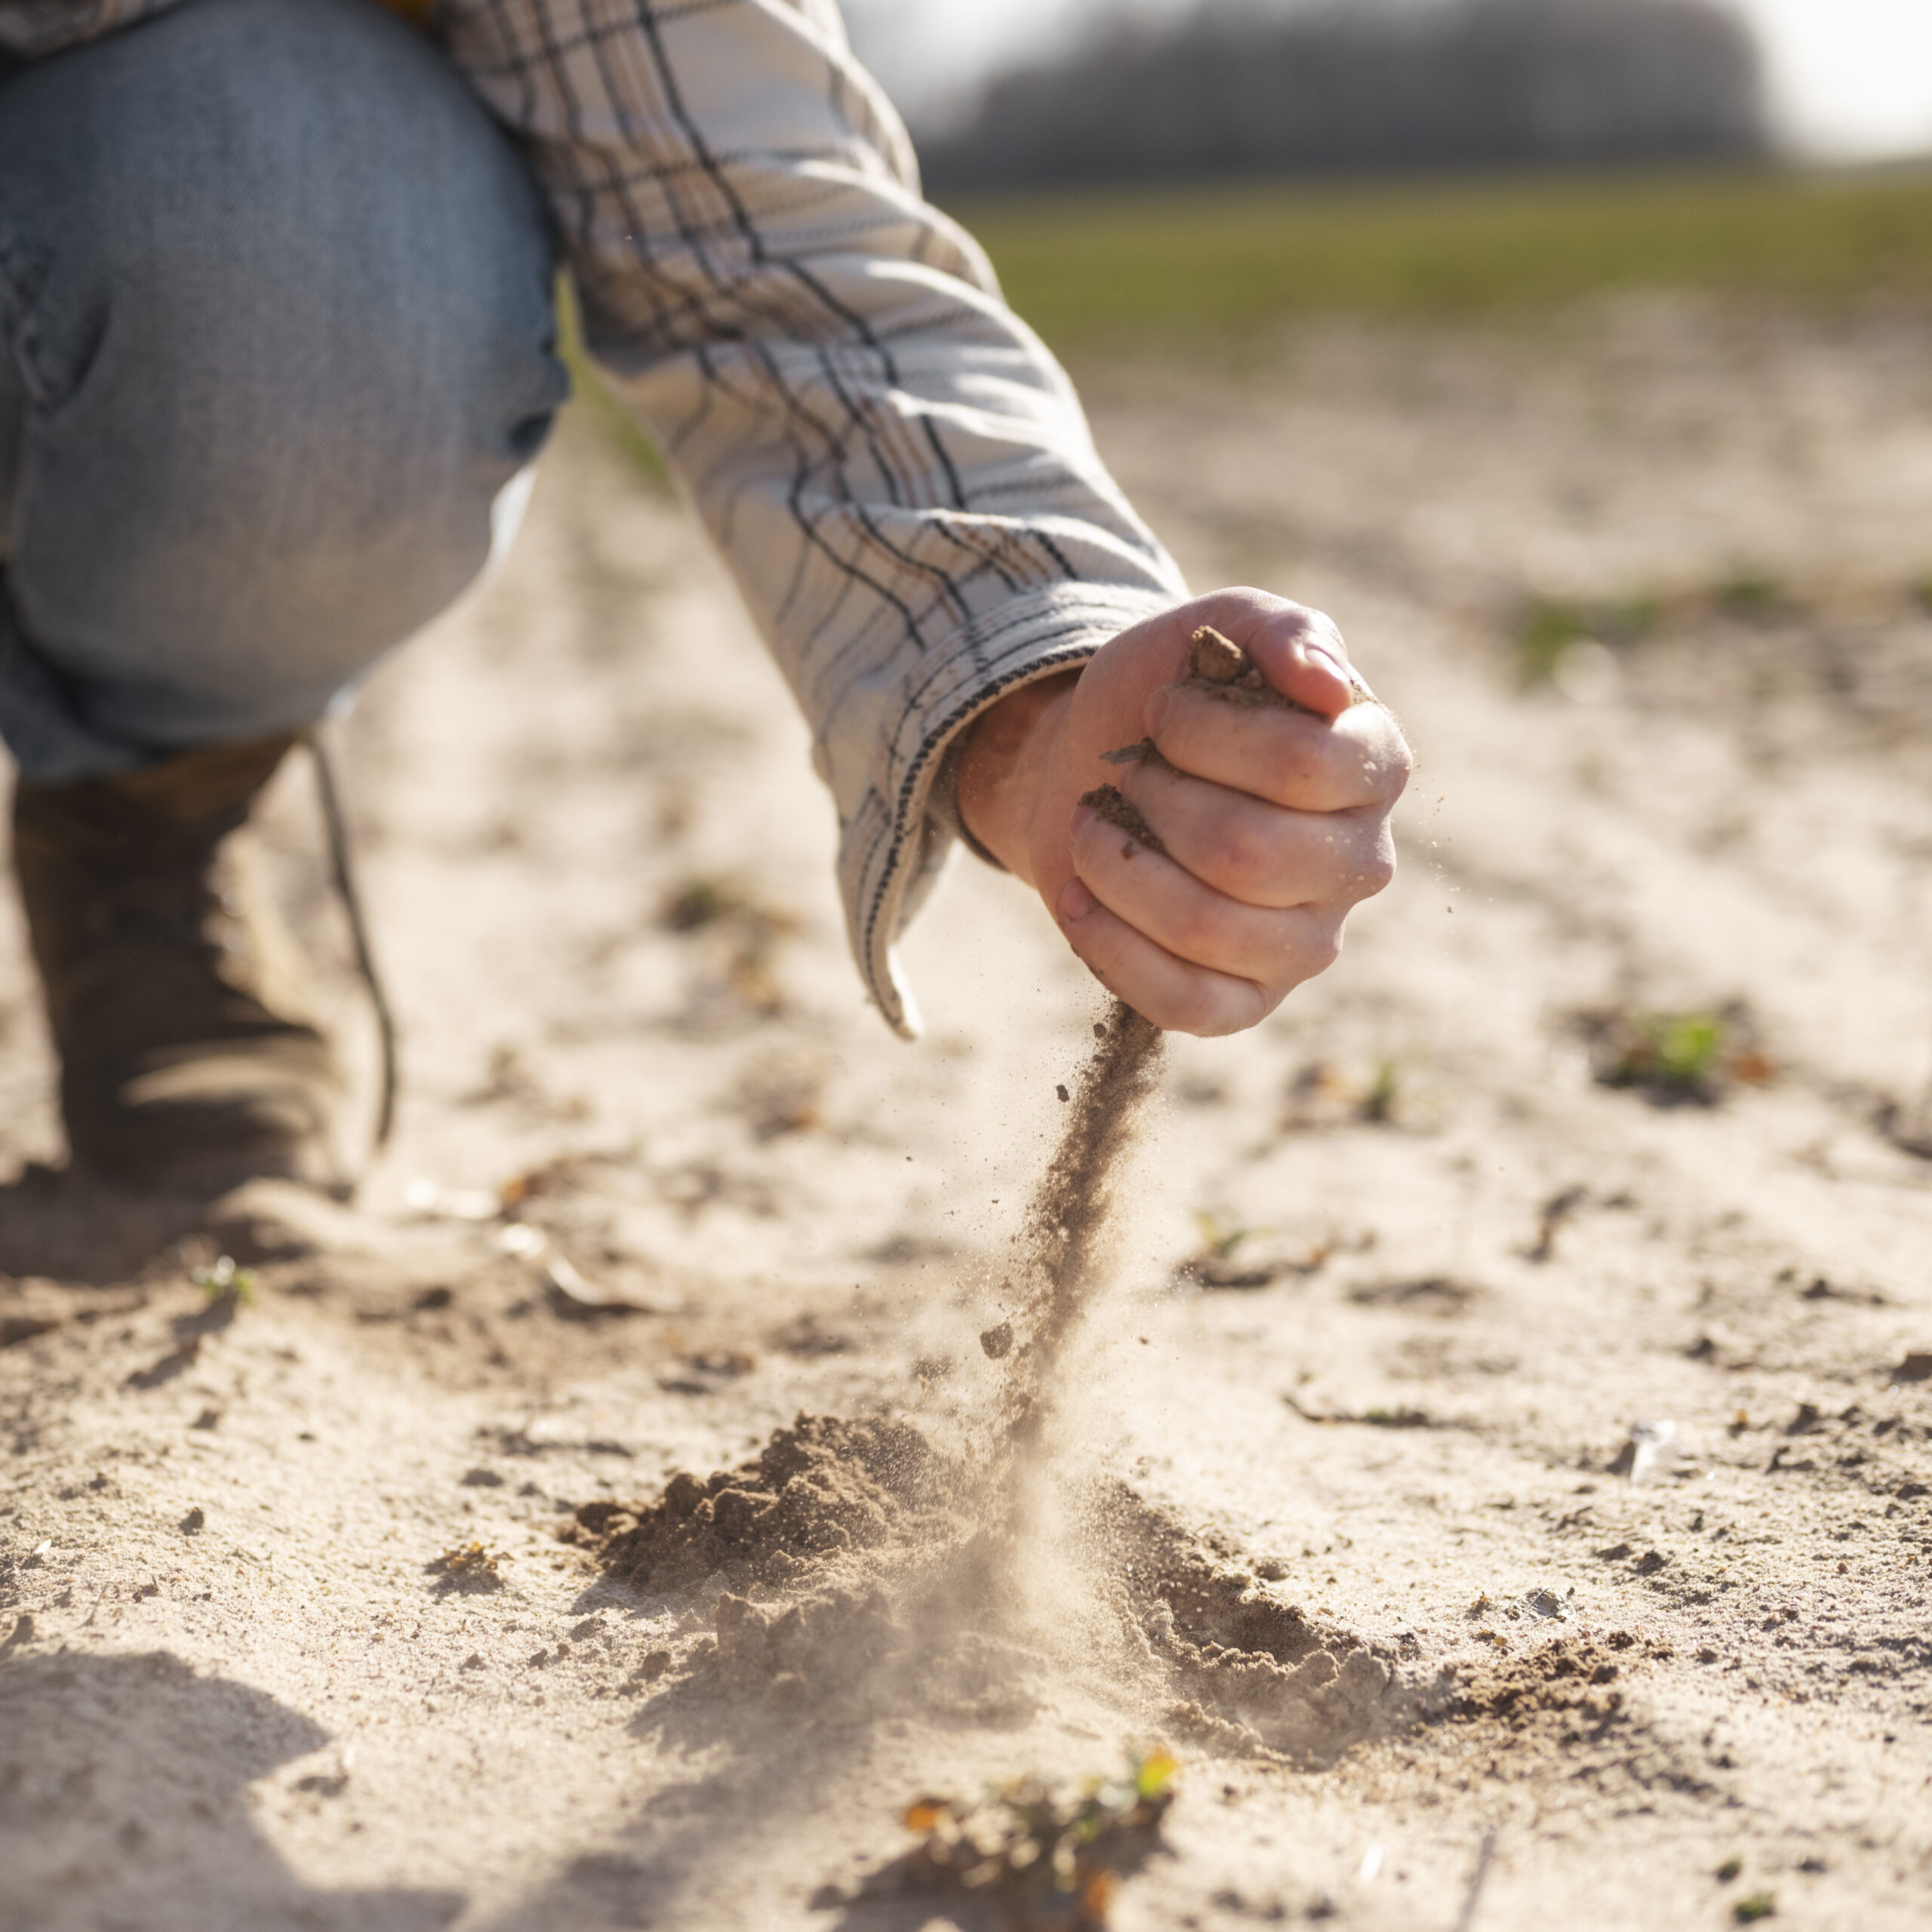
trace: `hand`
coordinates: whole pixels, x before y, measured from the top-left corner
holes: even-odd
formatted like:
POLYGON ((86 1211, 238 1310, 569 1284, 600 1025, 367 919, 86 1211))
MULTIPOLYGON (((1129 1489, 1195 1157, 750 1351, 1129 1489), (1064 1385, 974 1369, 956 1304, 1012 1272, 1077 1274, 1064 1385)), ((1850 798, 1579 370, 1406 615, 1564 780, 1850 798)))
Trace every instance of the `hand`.
POLYGON ((1411 756, 1392 715, 1358 689, 1338 630, 1322 614, 1254 589, 1220 591, 1148 620, 1109 641, 1082 669, 1021 688, 977 720, 961 756, 958 809, 972 835, 1039 894, 1073 949, 1109 991, 1161 1027, 1212 1036, 1252 1027, 1338 955, 1347 912, 1390 883, 1395 866, 1389 816, 1409 776, 1411 756), (1192 632, 1209 624, 1245 650, 1271 685, 1304 709, 1241 707, 1177 682, 1186 675, 1192 632), (1126 796, 1166 848, 1159 854, 1078 801, 1084 792, 1110 783, 1126 796), (1102 755, 1150 738, 1165 761, 1113 766, 1102 755))

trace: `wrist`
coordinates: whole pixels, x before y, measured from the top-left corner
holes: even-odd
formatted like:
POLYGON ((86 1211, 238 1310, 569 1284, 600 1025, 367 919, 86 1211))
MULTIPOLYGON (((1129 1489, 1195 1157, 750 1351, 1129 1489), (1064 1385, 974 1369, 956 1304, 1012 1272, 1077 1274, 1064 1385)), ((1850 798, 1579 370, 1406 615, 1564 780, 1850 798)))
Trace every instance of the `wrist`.
POLYGON ((1047 765, 1046 747, 1055 735, 1080 673, 1077 668, 1034 681, 1007 694, 974 721, 965 734, 957 774, 957 807, 961 824, 971 839, 1022 881, 1033 884, 1031 847, 1041 782, 1047 765))

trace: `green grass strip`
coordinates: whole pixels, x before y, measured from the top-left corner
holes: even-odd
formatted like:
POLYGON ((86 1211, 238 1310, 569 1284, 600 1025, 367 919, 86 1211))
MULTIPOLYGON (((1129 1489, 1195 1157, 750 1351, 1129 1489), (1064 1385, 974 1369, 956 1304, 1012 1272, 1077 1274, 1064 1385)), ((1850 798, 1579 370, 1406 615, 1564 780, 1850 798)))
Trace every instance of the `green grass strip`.
POLYGON ((1606 292, 1657 289, 1736 291, 1838 303, 1882 291, 1932 291, 1932 169, 1807 173, 1767 169, 1748 171, 1651 171, 1380 183, 1253 183, 961 199, 950 207, 989 250, 1013 305, 1051 341, 1063 343, 1177 332, 1251 329, 1279 318, 1326 312, 1451 317, 1549 307, 1606 292))

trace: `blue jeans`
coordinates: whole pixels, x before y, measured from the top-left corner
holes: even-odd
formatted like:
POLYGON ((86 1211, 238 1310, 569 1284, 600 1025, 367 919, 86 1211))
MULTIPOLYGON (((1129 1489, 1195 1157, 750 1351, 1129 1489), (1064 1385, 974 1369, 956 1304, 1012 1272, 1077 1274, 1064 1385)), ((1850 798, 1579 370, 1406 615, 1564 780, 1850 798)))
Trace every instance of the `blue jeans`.
POLYGON ((149 23, 33 64, 0 68, 0 734, 28 779, 54 781, 100 775, 195 746, 296 729, 320 717, 377 657, 426 623, 479 574, 521 505, 528 467, 568 389, 554 351, 553 250, 540 196, 521 159, 433 46, 367 0, 193 0, 149 23))

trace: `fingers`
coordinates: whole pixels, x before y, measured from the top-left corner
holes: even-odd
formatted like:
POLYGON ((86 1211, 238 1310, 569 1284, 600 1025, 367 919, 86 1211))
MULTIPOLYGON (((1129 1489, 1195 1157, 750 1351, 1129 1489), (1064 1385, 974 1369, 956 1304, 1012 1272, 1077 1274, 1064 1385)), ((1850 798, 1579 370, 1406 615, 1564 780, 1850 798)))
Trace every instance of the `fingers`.
POLYGON ((1208 693, 1175 685, 1159 688, 1149 696, 1145 715, 1147 732, 1167 761, 1183 772, 1297 811, 1327 812, 1389 804, 1399 795, 1409 776, 1411 755, 1392 715, 1378 704, 1358 703, 1331 720, 1285 709, 1238 707, 1208 693))
POLYGON ((1208 888, 1253 907, 1284 908, 1311 904, 1350 906, 1386 889, 1395 875, 1395 854, 1387 815, 1378 806, 1321 813, 1287 810, 1244 792, 1145 764, 1120 780, 1124 793, 1144 815, 1177 864, 1208 888))
MULTIPOLYGON (((1079 879, 1100 903, 1168 953, 1188 963, 1254 981, 1281 993, 1327 968, 1339 951, 1340 924, 1350 902, 1324 893, 1320 903, 1268 906, 1247 903, 1211 887, 1171 857, 1153 852, 1119 829, 1089 811, 1076 814, 1072 854, 1079 879)), ((1328 884, 1324 869, 1310 884, 1328 884)))
POLYGON ((1100 903, 1077 878, 1063 888, 1056 908, 1057 921, 1073 950, 1105 987, 1161 1028, 1211 1037, 1235 1032, 1256 1024, 1277 1005, 1287 989, 1275 992, 1251 980, 1208 969, 1175 957, 1100 903))

